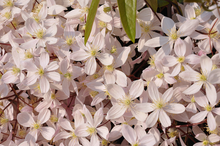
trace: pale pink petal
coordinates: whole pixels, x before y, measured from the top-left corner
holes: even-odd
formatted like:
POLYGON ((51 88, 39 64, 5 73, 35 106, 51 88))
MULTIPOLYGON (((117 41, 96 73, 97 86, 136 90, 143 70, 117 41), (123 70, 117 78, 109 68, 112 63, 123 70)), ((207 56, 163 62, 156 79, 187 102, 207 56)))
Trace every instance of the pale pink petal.
POLYGON ((53 25, 47 29, 45 33, 44 37, 51 37, 55 35, 56 35, 57 31, 57 26, 55 25, 53 25))
POLYGON ((212 134, 208 136, 208 140, 212 143, 216 143, 216 142, 220 141, 220 136, 216 134, 212 134))
POLYGON ((123 125, 121 131, 123 136, 130 144, 134 144, 136 142, 136 138, 137 136, 135 130, 128 125, 124 124, 123 125))
POLYGON ((51 127, 41 127, 41 130, 40 131, 43 137, 47 140, 51 140, 52 139, 55 132, 55 130, 51 127))
POLYGON ((155 110, 156 107, 155 107, 153 103, 138 103, 135 105, 135 109, 141 112, 149 113, 150 112, 154 110, 155 110))
POLYGON ((178 38, 175 42, 174 48, 175 54, 179 57, 185 56, 186 50, 186 45, 184 41, 182 39, 178 38))
POLYGON ((115 77, 111 72, 105 71, 104 73, 104 77, 106 84, 115 84, 115 77))
POLYGON ((169 37, 163 36, 159 36, 161 37, 156 37, 149 40, 145 43, 145 46, 152 47, 157 47, 161 46, 165 44, 169 41, 169 37))
POLYGON ((72 66, 72 79, 74 79, 80 76, 84 73, 84 70, 81 68, 77 66, 72 66))
POLYGON ((98 33, 93 40, 92 45, 94 47, 98 47, 98 50, 101 50, 103 48, 104 44, 104 36, 100 33, 98 33))
POLYGON ((163 17, 161 22, 161 26, 164 33, 165 32, 168 36, 170 33, 170 31, 174 26, 176 30, 176 28, 175 24, 173 20, 167 17, 163 17))
POLYGON ((151 146, 155 145, 157 141, 156 140, 154 136, 155 135, 149 134, 148 134, 144 136, 140 139, 139 140, 139 144, 138 142, 139 146, 151 146))
POLYGON ((21 44, 20 47, 20 48, 25 49, 35 48, 37 43, 38 43, 39 39, 33 39, 31 40, 30 40, 26 42, 21 44))
POLYGON ((163 62, 162 62, 164 66, 169 67, 171 67, 177 64, 178 62, 177 63, 177 58, 173 56, 166 56, 163 58, 163 62))
POLYGON ((94 127, 96 127, 102 122, 103 118, 103 109, 101 108, 99 108, 96 112, 94 116, 94 127))
POLYGON ((50 84, 46 77, 42 76, 41 75, 40 82, 40 89, 42 93, 45 93, 49 91, 50 85, 50 84))
POLYGON ((93 75, 96 71, 97 65, 95 58, 96 57, 89 57, 87 61, 86 60, 85 69, 85 73, 89 75, 93 75))
POLYGON ((45 73, 45 76, 51 80, 58 82, 61 81, 61 78, 59 73, 57 72, 47 72, 49 73, 45 73))
POLYGON ((202 121, 202 119, 203 121, 206 116, 207 116, 208 112, 209 111, 202 111, 194 115, 190 118, 189 122, 194 123, 198 123, 202 121))
POLYGON ((82 12, 81 11, 83 10, 79 9, 76 9, 72 10, 65 15, 64 17, 69 19, 72 18, 77 18, 81 16, 82 12))
POLYGON ((185 7, 185 17, 189 19, 193 19, 196 18, 195 11, 193 7, 191 5, 187 4, 185 7))
POLYGON ((140 11, 137 15, 137 18, 142 20, 145 21, 151 21, 152 20, 154 16, 151 9, 148 7, 149 8, 145 8, 140 11))
POLYGON ((33 124, 35 124, 35 122, 33 118, 30 114, 26 112, 21 112, 23 113, 19 113, 17 117, 18 123, 23 126, 26 127, 32 127, 33 124))
POLYGON ((198 27, 199 21, 200 20, 195 19, 193 20, 186 20, 180 27, 177 33, 182 37, 183 36, 188 36, 194 32, 194 30, 198 27))
POLYGON ((74 117, 74 124, 75 128, 83 124, 84 124, 84 118, 81 112, 79 110, 75 112, 74 117))
POLYGON ((38 117, 38 121, 41 125, 42 124, 48 121, 51 115, 50 110, 46 109, 44 109, 40 111, 38 117))
POLYGON ((68 79, 64 78, 62 84, 62 89, 64 93, 65 93, 68 97, 70 93, 69 88, 70 83, 68 79))
POLYGON ((153 100, 151 101, 158 101, 160 99, 160 95, 158 90, 157 87, 154 82, 150 82, 148 89, 149 90, 147 90, 149 94, 151 99, 153 100))
POLYGON ((64 11, 65 10, 66 10, 68 9, 61 5, 52 5, 54 6, 50 6, 48 10, 48 14, 51 15, 57 15, 64 11))
POLYGON ((215 118, 212 113, 213 112, 209 112, 207 116, 207 123, 210 131, 211 131, 215 130, 217 125, 216 122, 215 118))
POLYGON ((100 142, 99 141, 97 134, 93 134, 91 137, 90 141, 90 145, 93 146, 98 146, 100 142))
POLYGON ((142 79, 140 79, 135 81, 134 81, 131 86, 129 90, 129 94, 132 95, 132 99, 134 99, 138 97, 143 93, 144 89, 144 83, 142 79))
POLYGON ((52 61, 54 62, 50 62, 49 64, 45 69, 45 71, 53 71, 58 69, 59 67, 58 63, 56 62, 58 61, 52 61))
POLYGON ((100 82, 91 82, 85 85, 87 86, 87 87, 91 89, 99 92, 104 92, 102 91, 106 90, 106 88, 104 84, 100 82))
POLYGON ((72 136, 71 135, 71 134, 65 131, 62 131, 57 134, 56 135, 53 139, 53 142, 57 141, 61 139, 66 139, 72 136))
POLYGON ((89 126, 88 124, 82 124, 76 128, 74 132, 78 137, 85 137, 89 136, 89 132, 88 134, 87 130, 89 126))
POLYGON ((26 135, 25 140, 27 141, 31 141, 36 142, 38 137, 38 134, 39 130, 33 129, 35 130, 30 130, 30 132, 26 135))
POLYGON ((159 119, 161 123, 164 127, 167 127, 171 125, 171 121, 169 117, 163 109, 161 109, 159 115, 159 119))
POLYGON ((94 106, 98 104, 104 100, 104 98, 105 100, 107 96, 105 92, 102 92, 100 93, 94 97, 92 103, 91 101, 91 106, 94 106))
POLYGON ((208 77, 207 80, 212 84, 216 84, 220 83, 220 69, 216 69, 212 71, 211 72, 208 77))
POLYGON ((111 65, 113 61, 114 57, 113 59, 113 56, 107 53, 101 53, 101 55, 100 53, 98 57, 97 55, 97 57, 102 64, 105 65, 111 65))
POLYGON ((58 122, 61 127, 66 130, 73 131, 73 129, 70 122, 66 119, 63 118, 58 121, 60 122, 58 122))
POLYGON ((120 117, 124 114, 127 109, 127 108, 118 104, 114 104, 108 112, 106 117, 107 121, 109 119, 115 119, 120 117))
POLYGON ((156 123, 158 120, 160 111, 161 110, 157 109, 154 111, 147 117, 146 124, 147 127, 153 127, 156 123))
POLYGON ((209 56, 203 55, 200 60, 202 71, 205 75, 209 75, 210 71, 211 73, 212 67, 212 60, 208 57, 209 56))
POLYGON ((202 141, 206 139, 208 137, 203 133, 198 133, 200 134, 196 134, 195 138, 199 140, 200 141, 202 141))
POLYGON ((29 60, 26 60, 22 62, 22 66, 29 71, 33 72, 37 72, 38 68, 37 67, 33 62, 34 61, 32 61, 28 59, 29 60))
POLYGON ((79 50, 75 52, 71 53, 70 58, 75 61, 81 61, 87 59, 89 56, 89 54, 82 49, 79 50))
POLYGON ((109 93, 113 98, 118 99, 122 99, 125 95, 125 93, 123 89, 121 89, 123 88, 118 85, 114 84, 109 84, 105 86, 107 87, 106 88, 109 93))
POLYGON ((187 81, 198 81, 200 76, 201 76, 201 74, 197 72, 192 70, 193 71, 186 70, 188 71, 181 72, 179 75, 181 78, 187 81))
POLYGON ((169 102, 173 95, 173 88, 172 87, 168 89, 167 89, 162 96, 162 98, 165 102, 169 102))
POLYGON ((98 134, 105 139, 109 139, 108 138, 109 131, 107 127, 103 126, 96 128, 98 134))
POLYGON ((50 58, 47 52, 43 52, 42 54, 41 52, 40 59, 40 64, 43 69, 45 69, 49 62, 50 58))
POLYGON ((211 84, 208 82, 205 84, 206 89, 205 87, 206 91, 206 95, 208 99, 209 100, 211 105, 216 105, 217 99, 217 95, 215 86, 211 84))
POLYGON ((115 63, 114 67, 117 68, 123 65, 126 61, 130 52, 130 47, 124 47, 124 49, 118 56, 115 62, 115 63))
POLYGON ((179 114, 184 112, 185 110, 185 106, 181 105, 183 104, 174 103, 170 103, 168 104, 163 108, 166 112, 175 114, 179 114))
POLYGON ((9 84, 9 83, 13 83, 18 79, 17 75, 14 74, 13 71, 8 71, 4 74, 3 75, 1 79, 4 83, 9 84))
POLYGON ((193 94, 198 92, 201 88, 203 84, 202 82, 195 82, 195 83, 185 90, 184 91, 183 93, 187 95, 193 94))
POLYGON ((83 111, 85 116, 87 120, 90 125, 94 126, 94 121, 90 112, 86 107, 84 104, 83 109, 83 111))
POLYGON ((126 87, 127 85, 127 77, 124 72, 117 70, 115 70, 114 73, 116 76, 116 83, 122 87, 126 87))
POLYGON ((138 111, 136 108, 132 108, 131 106, 130 110, 132 114, 136 119, 140 121, 144 121, 147 117, 147 116, 148 115, 143 112, 138 111))

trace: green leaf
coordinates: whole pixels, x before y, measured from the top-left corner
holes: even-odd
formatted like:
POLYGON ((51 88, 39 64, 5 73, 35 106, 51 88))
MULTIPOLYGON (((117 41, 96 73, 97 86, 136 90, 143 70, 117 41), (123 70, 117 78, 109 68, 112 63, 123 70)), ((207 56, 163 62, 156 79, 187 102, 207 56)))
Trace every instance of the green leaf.
POLYGON ((135 42, 136 28, 136 0, 117 0, 120 16, 123 27, 126 33, 133 43, 135 42))
POLYGON ((154 12, 157 12, 158 5, 158 1, 156 0, 146 0, 148 3, 152 8, 154 12))
POLYGON ((101 0, 92 0, 89 10, 89 12, 87 18, 85 29, 85 34, 84 43, 86 44, 87 41, 90 35, 93 24, 97 10, 97 9, 99 5, 99 1, 101 0))
POLYGON ((164 0, 158 0, 158 7, 163 7, 169 4, 170 3, 164 0))

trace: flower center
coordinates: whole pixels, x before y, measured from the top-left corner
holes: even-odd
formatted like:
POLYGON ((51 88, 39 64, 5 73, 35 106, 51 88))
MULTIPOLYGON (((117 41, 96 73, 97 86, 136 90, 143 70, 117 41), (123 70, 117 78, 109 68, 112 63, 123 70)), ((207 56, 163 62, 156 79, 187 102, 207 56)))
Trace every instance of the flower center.
POLYGON ((73 138, 77 138, 77 137, 73 131, 71 134, 71 135, 73 138))
POLYGON ((30 52, 25 52, 25 59, 29 59, 34 57, 33 56, 30 52))
POLYGON ((67 37, 66 40, 66 44, 70 46, 71 45, 75 42, 75 38, 73 37, 67 37))
POLYGON ((114 46, 113 46, 110 52, 112 54, 117 52, 117 48, 114 46))
POLYGON ((108 141, 104 139, 103 139, 101 143, 102 145, 103 146, 108 146, 109 141, 108 141))
POLYGON ((194 95, 191 99, 191 102, 194 103, 195 103, 195 99, 194 95))
POLYGON ((96 56, 98 52, 97 51, 96 49, 91 49, 90 53, 92 57, 93 56, 96 56))
POLYGON ((38 73, 40 76, 44 75, 44 69, 42 68, 41 67, 38 71, 38 73))
POLYGON ((208 145, 209 143, 209 141, 207 140, 205 140, 202 142, 204 146, 208 145))
POLYGON ((11 12, 6 12, 5 11, 4 16, 6 19, 10 19, 11 17, 11 12))
POLYGON ((154 102, 154 105, 157 107, 155 108, 162 109, 165 105, 162 99, 159 100, 154 102))
POLYGON ((20 72, 20 69, 16 67, 13 67, 12 70, 13 74, 16 75, 20 72))
POLYGON ((100 93, 96 91, 90 91, 90 93, 89 93, 92 98, 93 98, 100 93))
POLYGON ((155 76, 160 79, 164 77, 164 74, 162 73, 160 73, 155 76))
POLYGON ((71 73, 67 72, 68 73, 64 74, 64 77, 68 79, 71 79, 72 75, 71 73))
POLYGON ((178 57, 177 61, 180 63, 184 62, 185 58, 184 56, 180 56, 182 57, 178 57))
POLYGON ((54 99, 52 100, 56 99, 56 97, 54 93, 51 94, 51 99, 54 99))
POLYGON ((87 127, 87 132, 91 135, 95 133, 96 133, 96 129, 93 127, 87 127))
POLYGON ((111 8, 109 7, 105 7, 104 6, 103 11, 106 13, 111 11, 111 8))
POLYGON ((40 124, 36 123, 33 125, 34 130, 35 129, 39 129, 40 128, 40 124))
POLYGON ((19 130, 18 133, 19 136, 23 138, 26 136, 26 130, 19 130))
POLYGON ((196 16, 197 16, 201 15, 202 9, 199 7, 195 8, 194 8, 196 16))
POLYGON ((133 144, 131 145, 133 146, 139 146, 139 144, 137 143, 133 144))
POLYGON ((3 2, 5 7, 12 7, 13 5, 13 1, 11 0, 7 0, 3 2))
POLYGON ((105 69, 111 72, 114 70, 114 69, 113 65, 107 65, 109 66, 105 66, 105 69))
POLYGON ((41 29, 37 31, 39 32, 36 33, 37 38, 42 39, 44 35, 44 31, 45 30, 41 29))
POLYGON ((208 112, 212 111, 212 107, 209 105, 208 104, 205 108, 208 112))
POLYGON ((178 37, 177 32, 175 27, 173 27, 170 31, 169 37, 170 39, 175 41, 176 39, 177 41, 178 37))
POLYGON ((201 75, 200 76, 200 81, 206 81, 207 79, 205 75, 203 74, 201 75))
POLYGON ((104 28, 108 25, 106 23, 102 21, 98 21, 98 27, 100 28, 104 28))
POLYGON ((1 118, 0 121, 0 122, 2 125, 8 123, 9 120, 5 118, 1 118))

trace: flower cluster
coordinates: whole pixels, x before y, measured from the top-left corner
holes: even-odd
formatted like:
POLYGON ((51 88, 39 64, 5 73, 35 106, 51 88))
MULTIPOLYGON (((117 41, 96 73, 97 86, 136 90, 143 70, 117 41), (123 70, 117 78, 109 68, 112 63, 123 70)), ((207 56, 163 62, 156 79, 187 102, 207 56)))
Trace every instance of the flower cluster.
POLYGON ((182 9, 183 15, 176 14, 177 9, 173 7, 172 15, 165 16, 159 13, 155 13, 151 8, 146 6, 146 0, 137 0, 136 37, 136 42, 132 43, 126 34, 120 19, 119 9, 115 0, 102 0, 99 4, 88 42, 84 44, 84 38, 86 23, 92 0, 0 0, 0 111, 0 146, 81 146, 115 146, 120 145, 145 146, 188 145, 203 146, 220 145, 220 30, 220 15, 218 6, 220 2, 216 1, 216 5, 211 6, 209 11, 205 11, 198 3, 178 3, 178 9, 182 9))

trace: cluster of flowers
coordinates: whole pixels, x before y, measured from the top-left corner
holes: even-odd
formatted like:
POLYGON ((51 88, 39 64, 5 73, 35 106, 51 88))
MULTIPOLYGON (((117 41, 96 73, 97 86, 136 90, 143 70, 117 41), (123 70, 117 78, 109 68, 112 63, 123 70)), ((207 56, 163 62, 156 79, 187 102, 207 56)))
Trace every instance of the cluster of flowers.
POLYGON ((116 0, 102 0, 97 11, 88 42, 84 46, 84 30, 91 0, 65 0, 61 1, 49 0, 44 1, 36 0, 0 0, 0 45, 1 49, 0 68, 0 125, 0 134, 1 146, 35 146, 42 145, 47 146, 51 145, 64 146, 100 146, 130 145, 134 146, 173 145, 183 144, 189 139, 195 146, 218 145, 220 141, 220 110, 219 106, 220 94, 220 56, 215 52, 220 52, 220 19, 219 10, 213 5, 213 12, 204 11, 197 3, 179 4, 184 14, 183 16, 176 14, 171 19, 160 14, 154 14, 152 10, 146 7, 144 0, 137 0, 136 38, 138 43, 126 45, 129 40, 122 26, 116 0), (135 77, 134 64, 142 63, 149 64, 147 68, 138 68, 142 73, 140 77, 135 77), (72 10, 66 11, 71 6, 72 10))

